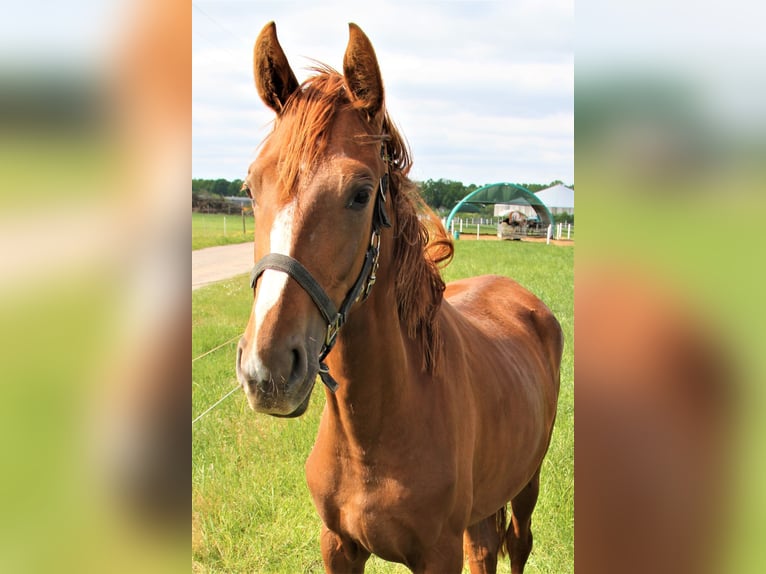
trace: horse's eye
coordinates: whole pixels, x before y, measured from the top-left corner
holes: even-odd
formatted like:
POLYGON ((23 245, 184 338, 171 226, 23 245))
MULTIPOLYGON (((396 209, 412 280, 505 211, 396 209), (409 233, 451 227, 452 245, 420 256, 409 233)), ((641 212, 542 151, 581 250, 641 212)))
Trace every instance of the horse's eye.
POLYGON ((360 210, 364 208, 369 202, 371 197, 371 188, 364 188, 357 191, 351 201, 347 206, 349 209, 356 210, 360 210))

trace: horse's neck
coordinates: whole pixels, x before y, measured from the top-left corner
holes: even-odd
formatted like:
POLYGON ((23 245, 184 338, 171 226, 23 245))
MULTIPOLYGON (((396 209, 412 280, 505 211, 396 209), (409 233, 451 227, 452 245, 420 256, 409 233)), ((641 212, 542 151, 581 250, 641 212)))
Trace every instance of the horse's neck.
POLYGON ((370 443, 377 440, 384 425, 390 426, 400 416, 406 416, 408 385, 408 363, 404 336, 399 321, 393 286, 376 284, 369 299, 352 311, 345 326, 341 329, 337 345, 328 358, 328 364, 331 373, 337 380, 340 386, 334 395, 328 392, 323 424, 332 429, 333 441, 344 436, 350 445, 366 450, 370 443))

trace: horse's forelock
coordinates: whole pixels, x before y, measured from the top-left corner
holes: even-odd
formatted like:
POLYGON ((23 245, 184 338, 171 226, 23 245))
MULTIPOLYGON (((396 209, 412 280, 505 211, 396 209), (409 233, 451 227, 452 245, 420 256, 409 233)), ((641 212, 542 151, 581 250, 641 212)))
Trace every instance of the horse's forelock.
POLYGON ((295 189, 302 171, 308 167, 317 165, 318 159, 327 146, 331 124, 340 106, 351 104, 345 92, 343 77, 336 71, 325 65, 319 64, 312 69, 317 73, 305 80, 286 102, 284 112, 278 117, 271 138, 284 123, 287 128, 281 132, 281 137, 278 170, 281 188, 287 195, 295 189))

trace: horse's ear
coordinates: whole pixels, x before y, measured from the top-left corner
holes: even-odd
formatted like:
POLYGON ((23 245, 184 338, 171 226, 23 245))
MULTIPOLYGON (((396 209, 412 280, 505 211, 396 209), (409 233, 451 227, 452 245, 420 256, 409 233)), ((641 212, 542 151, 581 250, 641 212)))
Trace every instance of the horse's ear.
POLYGON ((262 30, 258 36, 254 48, 254 77, 257 90, 264 103, 279 114, 283 109, 288 98, 299 88, 299 84, 277 39, 275 22, 270 22, 262 30))
POLYGON ((383 85, 377 59, 371 42, 356 24, 349 23, 349 42, 344 56, 343 69, 346 83, 355 105, 366 111, 370 119, 374 119, 383 108, 384 94, 383 85))

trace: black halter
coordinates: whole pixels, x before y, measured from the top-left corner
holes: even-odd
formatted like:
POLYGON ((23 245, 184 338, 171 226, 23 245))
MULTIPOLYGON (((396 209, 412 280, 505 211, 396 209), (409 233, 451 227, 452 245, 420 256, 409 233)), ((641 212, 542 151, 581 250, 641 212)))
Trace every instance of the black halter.
MULTIPOLYGON (((250 288, 255 288, 256 282, 266 269, 282 271, 294 279, 310 296, 328 325, 325 338, 319 357, 319 376, 327 388, 333 392, 338 388, 338 384, 329 373, 329 369, 324 360, 335 345, 338 332, 345 322, 352 306, 359 300, 366 300, 375 282, 380 250, 380 228, 392 226, 385 208, 388 188, 388 171, 379 181, 379 191, 376 196, 372 224, 371 238, 362 268, 354 284, 347 294, 339 309, 335 305, 328 295, 311 274, 299 261, 286 255, 274 253, 267 254, 256 263, 251 273, 250 288)), ((381 154, 387 166, 388 159, 383 146, 381 154)))

